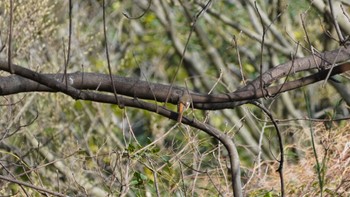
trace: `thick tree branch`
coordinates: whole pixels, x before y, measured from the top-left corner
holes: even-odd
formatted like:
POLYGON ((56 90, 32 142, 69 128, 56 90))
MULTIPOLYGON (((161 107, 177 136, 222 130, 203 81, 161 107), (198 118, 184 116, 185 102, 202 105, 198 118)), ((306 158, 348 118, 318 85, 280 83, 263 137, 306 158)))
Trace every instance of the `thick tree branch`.
MULTIPOLYGON (((331 51, 327 51, 323 53, 315 54, 303 58, 299 58, 279 65, 265 72, 262 76, 263 86, 268 87, 272 83, 277 80, 283 77, 287 76, 291 69, 293 74, 303 71, 311 71, 312 69, 316 69, 323 70, 327 69, 332 65, 341 63, 350 60, 350 49, 349 45, 344 47, 342 46, 335 50, 331 51)), ((260 86, 260 77, 257 77, 256 79, 246 86, 240 89, 239 91, 250 89, 258 89, 260 86)))
MULTIPOLYGON (((350 47, 344 47, 333 51, 322 53, 318 55, 297 59, 277 66, 263 73, 262 80, 264 84, 262 92, 260 88, 260 76, 246 86, 232 93, 218 94, 204 94, 191 92, 192 99, 194 108, 210 110, 215 110, 235 107, 243 104, 250 100, 261 98, 265 96, 273 96, 279 93, 295 89, 325 79, 330 70, 325 69, 334 63, 343 62, 350 59, 350 47), (294 81, 290 81, 280 85, 268 87, 271 83, 289 74, 291 69, 293 74, 298 72, 311 70, 317 68, 321 71, 317 73, 294 81), (290 68, 293 64, 294 68, 290 68)), ((0 95, 8 95, 23 92, 41 91, 48 92, 62 92, 71 96, 75 99, 90 100, 107 103, 114 103, 109 100, 103 95, 96 96, 92 91, 81 91, 84 90, 94 90, 113 93, 109 76, 105 74, 91 73, 83 73, 79 72, 75 73, 67 74, 68 82, 68 88, 60 82, 64 74, 40 74, 25 68, 13 64, 12 68, 15 74, 7 77, 0 77, 0 95)), ((134 98, 152 100, 156 99, 159 102, 165 102, 170 86, 162 84, 148 82, 133 78, 113 76, 113 80, 118 94, 134 98)), ((173 104, 177 104, 179 97, 183 94, 184 88, 177 87, 173 87, 168 102, 173 104)), ((330 76, 345 72, 350 69, 350 64, 346 63, 334 67, 331 71, 330 76)), ((5 61, 0 61, 0 69, 9 72, 8 63, 5 61)))

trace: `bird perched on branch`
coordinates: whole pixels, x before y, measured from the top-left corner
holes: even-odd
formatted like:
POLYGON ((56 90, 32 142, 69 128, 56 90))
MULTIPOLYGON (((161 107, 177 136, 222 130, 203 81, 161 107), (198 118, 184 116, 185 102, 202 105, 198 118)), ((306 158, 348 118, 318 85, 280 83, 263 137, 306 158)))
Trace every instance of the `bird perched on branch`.
POLYGON ((178 102, 177 108, 178 112, 178 117, 177 121, 180 123, 182 121, 182 117, 185 110, 186 111, 189 107, 191 103, 191 98, 189 94, 188 93, 184 93, 180 98, 178 102))

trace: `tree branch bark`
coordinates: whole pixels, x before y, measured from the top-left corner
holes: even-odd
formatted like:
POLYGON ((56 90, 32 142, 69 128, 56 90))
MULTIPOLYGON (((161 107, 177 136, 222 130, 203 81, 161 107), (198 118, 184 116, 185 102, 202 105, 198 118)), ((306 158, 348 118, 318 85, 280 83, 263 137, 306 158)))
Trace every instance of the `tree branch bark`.
MULTIPOLYGON (((257 99, 268 96, 274 96, 280 93, 302 87, 325 79, 330 71, 330 76, 342 73, 350 70, 350 64, 346 63, 336 66, 330 70, 327 69, 332 65, 346 61, 350 59, 350 47, 342 47, 336 50, 293 60, 279 65, 269 70, 262 74, 262 81, 264 85, 260 86, 260 76, 244 87, 230 93, 214 94, 210 94, 190 92, 194 108, 206 110, 216 110, 235 107, 246 103, 251 100, 257 99), (312 75, 282 84, 270 86, 271 83, 283 77, 286 77, 292 70, 292 74, 303 71, 309 71, 317 68, 318 72, 312 75), (264 87, 262 92, 261 87, 264 87)), ((70 96, 75 99, 90 100, 106 103, 114 103, 102 95, 91 94, 95 91, 114 93, 109 76, 105 74, 79 72, 67 74, 68 83, 68 87, 61 81, 66 76, 63 74, 41 74, 17 65, 12 64, 13 73, 17 74, 5 77, 0 77, 0 95, 8 95, 23 92, 41 91, 44 92, 62 92, 70 96), (83 91, 85 90, 94 90, 92 91, 83 91), (97 96, 101 98, 92 98, 97 96)), ((170 85, 155 83, 151 83, 134 78, 113 76, 115 87, 120 97, 125 99, 123 96, 140 99, 152 100, 156 99, 159 102, 164 102, 167 98, 167 94, 170 88, 170 85)), ((180 87, 173 87, 170 92, 168 103, 177 104, 185 89, 180 87)), ((0 61, 0 69, 9 72, 8 62, 4 61, 0 61)), ((127 106, 127 104, 123 103, 121 104, 127 106)))

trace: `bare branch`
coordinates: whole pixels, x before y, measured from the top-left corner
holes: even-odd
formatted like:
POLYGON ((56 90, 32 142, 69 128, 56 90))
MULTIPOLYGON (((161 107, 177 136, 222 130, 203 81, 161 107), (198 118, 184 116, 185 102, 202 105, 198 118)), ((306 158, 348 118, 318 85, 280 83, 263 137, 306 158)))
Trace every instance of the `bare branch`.
MULTIPOLYGON (((58 92, 62 92, 70 96, 75 99, 90 100, 106 103, 114 103, 101 94, 96 94, 84 90, 95 90, 114 93, 107 75, 92 73, 79 73, 68 74, 69 84, 67 89, 64 84, 60 83, 58 78, 62 77, 62 74, 40 74, 30 70, 13 64, 13 68, 16 73, 30 80, 26 80, 17 76, 4 77, 0 78, 5 83, 0 83, 0 95, 7 95, 22 92, 37 91, 58 92), (84 75, 84 81, 81 80, 84 75)), ((248 100, 261 98, 265 95, 272 95, 301 87, 313 83, 324 80, 330 70, 326 69, 312 75, 293 81, 282 83, 284 84, 264 88, 262 93, 260 88, 259 77, 243 88, 239 89, 234 92, 225 94, 214 94, 198 93, 190 92, 194 108, 200 109, 215 110, 227 108, 232 108, 247 103, 248 100)), ((119 94, 135 98, 153 100, 156 98, 158 102, 165 102, 167 98, 167 92, 171 89, 169 85, 158 84, 131 78, 114 76, 113 81, 119 94)), ((293 61, 273 68, 263 74, 263 80, 268 82, 281 77, 287 76, 293 63, 293 61)), ((169 103, 177 104, 178 100, 186 89, 173 86, 169 99, 169 103)), ((350 69, 350 64, 345 63, 335 67, 329 75, 331 76, 345 72, 350 69)), ((345 56, 344 52, 350 49, 349 47, 339 51, 338 61, 344 60, 345 56)), ((297 65, 310 61, 310 57, 303 59, 295 59, 293 64, 297 65)), ((335 51, 323 54, 324 60, 331 61, 335 51)), ((7 62, 0 62, 0 69, 8 72, 7 62)), ((299 72, 304 69, 307 70, 307 65, 303 66, 295 66, 294 72, 299 72)), ((321 64, 325 63, 319 57, 317 61, 321 64)), ((123 105, 129 106, 130 101, 123 105)), ((118 96, 118 99, 127 100, 118 96)))
POLYGON ((57 196, 63 197, 67 196, 66 195, 56 192, 48 190, 44 188, 33 185, 25 182, 14 179, 1 175, 0 174, 0 179, 14 183, 24 186, 29 187, 38 191, 41 192, 57 196))

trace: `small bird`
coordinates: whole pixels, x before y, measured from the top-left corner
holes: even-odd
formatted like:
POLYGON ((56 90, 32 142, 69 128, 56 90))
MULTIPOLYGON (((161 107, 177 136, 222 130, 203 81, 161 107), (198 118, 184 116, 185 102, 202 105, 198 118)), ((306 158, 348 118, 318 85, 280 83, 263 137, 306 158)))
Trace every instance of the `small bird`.
POLYGON ((191 103, 191 98, 189 94, 188 93, 184 93, 180 98, 178 102, 177 108, 178 112, 178 117, 177 121, 180 123, 182 121, 182 117, 185 110, 186 111, 189 107, 191 103))

